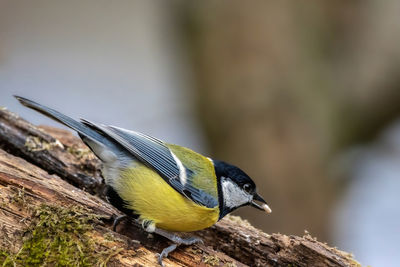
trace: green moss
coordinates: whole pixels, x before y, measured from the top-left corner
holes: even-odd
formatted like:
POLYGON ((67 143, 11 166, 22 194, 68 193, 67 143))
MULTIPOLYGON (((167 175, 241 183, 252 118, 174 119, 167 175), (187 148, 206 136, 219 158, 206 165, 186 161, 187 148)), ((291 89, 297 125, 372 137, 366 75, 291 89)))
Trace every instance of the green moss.
POLYGON ((46 150, 50 150, 55 147, 58 147, 63 148, 63 145, 57 140, 54 142, 50 143, 44 140, 43 140, 36 136, 28 136, 25 141, 25 146, 29 152, 34 152, 46 150))
POLYGON ((25 188, 12 188, 11 190, 15 191, 14 192, 13 198, 11 199, 10 204, 15 204, 22 207, 26 205, 25 194, 25 188))
POLYGON ((218 266, 220 262, 220 259, 216 256, 210 255, 212 256, 203 256, 203 259, 204 263, 210 266, 218 266))
POLYGON ((92 154, 92 152, 88 149, 79 148, 73 147, 68 147, 67 150, 67 152, 73 155, 78 159, 81 159, 88 156, 92 154))
POLYGON ((125 241, 120 238, 116 237, 112 232, 108 232, 103 235, 103 237, 105 242, 115 242, 124 243, 125 241))
POLYGON ((0 251, 0 262, 1 266, 13 266, 15 265, 14 262, 12 255, 10 255, 7 251, 1 250, 0 251))
POLYGON ((196 254, 198 255, 203 253, 203 250, 200 249, 195 247, 196 246, 192 246, 187 248, 190 253, 195 254, 196 254))
POLYGON ((11 266, 103 266, 115 255, 122 250, 117 248, 107 249, 101 248, 92 241, 89 234, 93 232, 93 223, 98 222, 98 217, 82 207, 63 208, 54 206, 42 205, 36 212, 31 226, 27 229, 22 247, 19 252, 13 255, 5 251, 0 251, 0 266, 6 267, 11 266))

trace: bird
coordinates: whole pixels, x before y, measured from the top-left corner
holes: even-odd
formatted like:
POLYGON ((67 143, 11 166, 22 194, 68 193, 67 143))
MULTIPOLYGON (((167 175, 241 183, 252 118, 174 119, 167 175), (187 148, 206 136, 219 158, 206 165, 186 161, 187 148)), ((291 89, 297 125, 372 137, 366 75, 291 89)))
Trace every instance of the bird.
MULTIPOLYGON (((84 119, 76 120, 53 109, 23 97, 15 96, 22 105, 37 111, 58 122, 76 131, 82 140, 102 162, 102 173, 112 203, 119 207, 126 215, 137 219, 146 232, 158 234, 172 241, 173 244, 163 249, 158 258, 159 264, 163 266, 163 259, 180 245, 190 245, 203 242, 200 238, 193 236, 184 238, 179 236, 179 232, 190 232, 205 229, 215 224, 225 216, 240 207, 245 206, 251 206, 271 214, 271 210, 267 203, 258 193, 255 182, 241 169, 231 164, 204 156, 188 148, 166 142, 146 134, 117 127, 89 121, 84 119)), ((115 219, 113 229, 124 216, 125 215, 115 219)))

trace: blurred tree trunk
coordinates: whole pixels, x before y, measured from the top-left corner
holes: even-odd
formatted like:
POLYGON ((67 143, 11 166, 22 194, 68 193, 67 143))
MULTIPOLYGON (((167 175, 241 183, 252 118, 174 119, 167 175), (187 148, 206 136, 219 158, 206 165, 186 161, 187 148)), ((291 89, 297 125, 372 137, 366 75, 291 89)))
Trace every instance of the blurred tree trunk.
POLYGON ((301 234, 305 228, 323 240, 328 240, 329 216, 341 186, 330 178, 330 169, 336 153, 350 144, 367 140, 372 137, 381 126, 400 114, 400 106, 394 104, 400 100, 398 77, 395 71, 399 61, 399 52, 393 48, 394 42, 389 37, 400 39, 394 27, 383 27, 379 20, 371 15, 374 4, 361 1, 345 2, 315 1, 310 5, 287 1, 270 2, 257 1, 244 5, 240 1, 220 2, 206 2, 186 4, 184 24, 193 58, 198 85, 198 114, 205 128, 214 157, 226 160, 242 167, 259 185, 259 189, 275 212, 263 221, 253 210, 239 210, 239 214, 249 217, 251 222, 265 230, 301 234), (391 66, 385 65, 376 58, 381 56, 387 59, 387 64, 397 63, 391 66), (373 57, 369 55, 371 48, 380 48, 373 57), (370 30, 371 23, 376 26, 377 31, 370 30), (395 55, 391 60, 388 55, 395 55))

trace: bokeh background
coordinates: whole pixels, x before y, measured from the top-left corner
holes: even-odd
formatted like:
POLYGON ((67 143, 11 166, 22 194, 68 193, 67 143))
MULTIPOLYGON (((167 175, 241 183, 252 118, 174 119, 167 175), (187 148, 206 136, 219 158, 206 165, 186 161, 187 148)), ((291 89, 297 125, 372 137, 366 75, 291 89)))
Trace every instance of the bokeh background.
POLYGON ((307 230, 318 239, 353 253, 363 265, 382 266, 398 266, 400 225, 400 1, 393 0, 379 1, 311 1, 306 4, 295 1, 166 1, 105 1, 0 0, 0 105, 5 106, 37 124, 58 124, 20 106, 11 95, 17 94, 37 100, 77 118, 81 117, 147 133, 240 166, 257 182, 260 191, 272 207, 273 213, 267 216, 249 207, 236 212, 264 231, 301 235, 307 230))

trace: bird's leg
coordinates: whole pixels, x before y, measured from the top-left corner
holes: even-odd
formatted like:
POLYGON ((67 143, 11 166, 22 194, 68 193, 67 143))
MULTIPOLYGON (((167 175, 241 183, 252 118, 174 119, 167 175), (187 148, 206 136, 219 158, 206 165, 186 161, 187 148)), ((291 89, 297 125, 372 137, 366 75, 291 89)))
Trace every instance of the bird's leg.
POLYGON ((197 243, 203 243, 202 239, 194 236, 186 238, 183 238, 172 232, 160 229, 156 227, 154 222, 150 220, 141 220, 143 221, 138 220, 141 224, 145 231, 149 232, 150 233, 155 233, 164 237, 168 239, 174 243, 174 244, 171 245, 163 249, 163 251, 159 254, 158 261, 161 266, 164 266, 162 260, 168 256, 168 254, 175 250, 179 245, 191 245, 197 243))
POLYGON ((101 189, 99 193, 100 198, 102 198, 106 200, 106 201, 110 203, 110 200, 108 195, 111 187, 108 185, 104 184, 101 189))
POLYGON ((154 233, 155 233, 164 237, 170 240, 179 245, 191 245, 197 243, 203 243, 202 239, 197 237, 191 236, 193 237, 183 238, 181 237, 172 232, 171 232, 157 228, 155 228, 154 233))
POLYGON ((166 231, 155 227, 153 232, 166 238, 175 243, 171 245, 170 246, 165 248, 160 254, 158 260, 161 266, 164 266, 162 260, 167 257, 169 253, 173 251, 180 245, 191 245, 197 243, 203 243, 202 239, 197 237, 192 236, 194 237, 183 238, 171 232, 166 231))

